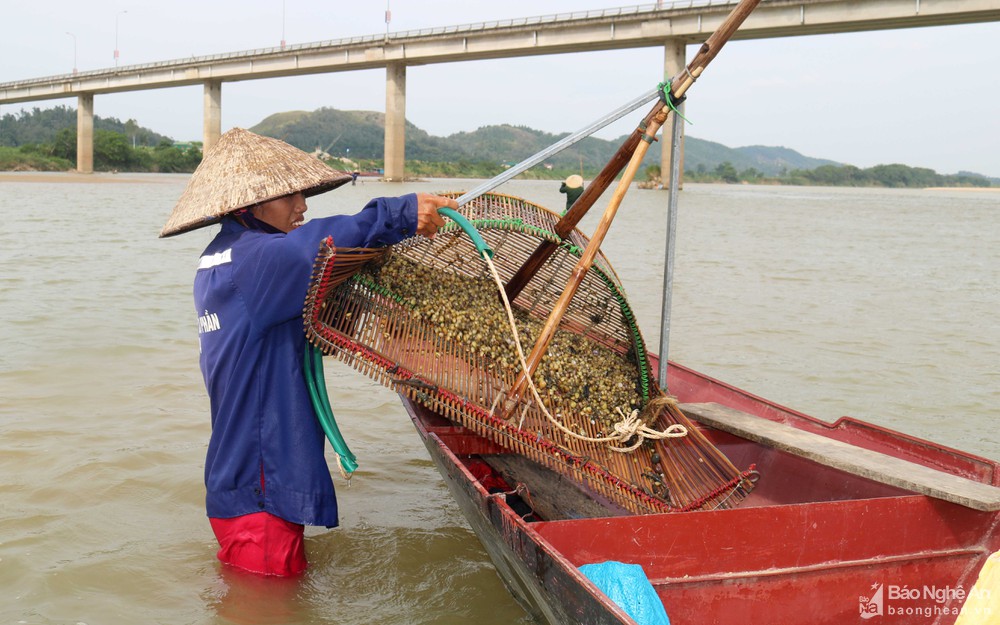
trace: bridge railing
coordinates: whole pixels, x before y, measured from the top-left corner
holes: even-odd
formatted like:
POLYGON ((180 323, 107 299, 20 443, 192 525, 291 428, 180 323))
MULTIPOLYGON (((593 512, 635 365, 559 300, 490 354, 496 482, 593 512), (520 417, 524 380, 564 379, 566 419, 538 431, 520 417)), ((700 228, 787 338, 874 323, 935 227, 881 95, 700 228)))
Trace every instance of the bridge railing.
POLYGON ((270 55, 281 55, 293 52, 335 47, 349 47, 369 43, 399 42, 407 39, 453 35, 511 28, 518 28, 589 19, 602 19, 663 11, 673 11, 700 8, 720 7, 735 4, 737 0, 674 0, 672 1, 613 8, 543 15, 539 16, 491 21, 351 37, 314 42, 231 52, 108 68, 0 83, 0 88, 17 88, 38 84, 65 82, 92 77, 125 74, 138 71, 176 67, 190 67, 223 61, 270 55))

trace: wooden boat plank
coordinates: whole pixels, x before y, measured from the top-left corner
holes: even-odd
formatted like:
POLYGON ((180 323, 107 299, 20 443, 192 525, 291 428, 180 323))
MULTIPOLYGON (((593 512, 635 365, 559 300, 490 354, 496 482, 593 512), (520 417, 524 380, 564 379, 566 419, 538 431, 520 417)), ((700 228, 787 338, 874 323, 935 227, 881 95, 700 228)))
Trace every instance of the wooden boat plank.
MULTIPOLYGON (((715 379, 673 361, 668 370, 670 392, 683 403, 696 403, 715 402, 752 414, 760 418, 779 422, 823 436, 942 470, 977 481, 1000 487, 1000 466, 998 462, 849 417, 842 417, 832 424, 745 391, 725 382, 715 379)), ((652 369, 657 370, 658 360, 651 355, 652 369)))
POLYGON ((777 422, 761 419, 745 412, 714 403, 688 403, 679 405, 685 414, 706 426, 721 430, 752 441, 872 480, 981 511, 1000 511, 1000 488, 941 471, 802 430, 777 422))

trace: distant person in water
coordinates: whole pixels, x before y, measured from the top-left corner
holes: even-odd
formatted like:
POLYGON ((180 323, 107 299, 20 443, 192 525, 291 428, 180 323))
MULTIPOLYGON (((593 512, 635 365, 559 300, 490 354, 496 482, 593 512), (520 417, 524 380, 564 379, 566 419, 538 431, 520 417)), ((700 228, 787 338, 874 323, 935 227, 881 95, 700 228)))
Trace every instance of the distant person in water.
POLYGON ((582 176, 578 175, 571 175, 562 183, 559 192, 567 195, 566 206, 562 213, 564 216, 582 194, 584 190, 584 185, 582 176))
POLYGON ((356 185, 357 178, 359 177, 359 172, 357 171, 353 171, 351 175, 352 186, 356 185))
POLYGON ((325 437, 309 395, 303 361, 306 345, 302 314, 313 263, 320 241, 332 236, 335 245, 345 247, 376 247, 390 245, 415 234, 432 236, 444 222, 437 211, 441 207, 458 208, 455 200, 424 193, 372 199, 359 213, 305 220, 306 198, 346 184, 353 176, 333 170, 290 144, 237 128, 224 134, 195 171, 160 236, 170 236, 219 222, 222 229, 201 255, 193 288, 200 349, 200 364, 209 397, 212 427, 205 466, 207 516, 219 543, 218 559, 229 565, 263 575, 287 576, 301 573, 307 566, 303 535, 305 525, 333 527, 339 524, 336 493, 324 455, 325 437))

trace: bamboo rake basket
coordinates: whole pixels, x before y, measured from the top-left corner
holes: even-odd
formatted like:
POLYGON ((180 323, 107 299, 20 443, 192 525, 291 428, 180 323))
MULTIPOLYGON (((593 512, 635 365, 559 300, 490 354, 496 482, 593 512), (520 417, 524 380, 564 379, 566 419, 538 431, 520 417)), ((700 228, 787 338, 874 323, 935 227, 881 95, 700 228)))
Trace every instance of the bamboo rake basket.
MULTIPOLYGON (((649 428, 661 431, 676 423, 688 428, 688 436, 645 441, 627 454, 612 450, 607 443, 595 443, 564 433, 544 413, 552 414, 567 428, 590 439, 609 435, 608 419, 581 412, 580 403, 555 390, 543 396, 544 411, 530 394, 522 396, 510 412, 501 408, 520 371, 464 335, 445 330, 445 324, 415 312, 420 303, 400 295, 378 269, 395 257, 443 276, 480 283, 490 278, 490 270, 463 232, 449 222, 433 240, 417 236, 382 250, 336 248, 329 239, 319 250, 304 310, 308 341, 371 378, 516 453, 534 460, 633 513, 671 512, 736 506, 752 489, 754 471, 738 471, 658 388, 648 359, 646 347, 616 273, 602 253, 597 256, 560 324, 560 332, 569 333, 578 344, 630 371, 633 402, 649 428)), ((560 216, 530 202, 507 195, 486 194, 465 205, 460 212, 477 228, 494 253, 493 263, 505 284, 544 240, 560 245, 510 305, 522 319, 545 321, 589 239, 576 229, 564 240, 553 232, 560 216)), ((574 384, 597 389, 608 375, 600 366, 583 371, 573 368, 574 384)), ((552 368, 544 376, 537 372, 532 380, 554 382, 552 368)), ((503 309, 499 295, 494 305, 503 309)), ((523 337, 527 351, 532 342, 523 337)))

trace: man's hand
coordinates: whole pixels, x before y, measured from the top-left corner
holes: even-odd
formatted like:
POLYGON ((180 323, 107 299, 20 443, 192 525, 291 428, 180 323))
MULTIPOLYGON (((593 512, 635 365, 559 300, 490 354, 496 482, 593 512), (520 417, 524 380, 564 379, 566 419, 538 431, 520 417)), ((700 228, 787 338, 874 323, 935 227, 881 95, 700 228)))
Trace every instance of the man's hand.
POLYGON ((427 193, 417 193, 417 223, 416 234, 422 235, 429 238, 433 238, 438 229, 445 224, 444 219, 437 212, 440 207, 448 207, 454 209, 458 208, 457 202, 453 199, 439 196, 427 193))

